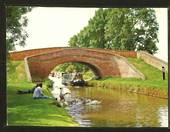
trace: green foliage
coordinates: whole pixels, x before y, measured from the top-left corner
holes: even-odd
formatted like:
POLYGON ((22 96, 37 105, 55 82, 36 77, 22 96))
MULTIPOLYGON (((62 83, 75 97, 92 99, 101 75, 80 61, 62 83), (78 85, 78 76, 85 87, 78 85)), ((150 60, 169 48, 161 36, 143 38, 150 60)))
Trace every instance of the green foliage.
POLYGON ((94 78, 95 76, 92 70, 88 70, 84 72, 83 77, 84 80, 90 80, 94 78))
POLYGON ((53 81, 48 78, 46 80, 45 78, 44 85, 47 87, 45 88, 49 88, 52 89, 53 85, 53 81))
POLYGON ((66 63, 59 65, 54 69, 55 71, 64 72, 70 73, 75 72, 84 72, 90 69, 85 65, 80 63, 73 62, 75 63, 69 62, 71 63, 66 63))
POLYGON ((155 83, 161 83, 159 84, 165 83, 165 86, 168 86, 167 82, 168 80, 168 73, 164 74, 166 75, 166 80, 162 80, 162 71, 150 65, 145 63, 143 60, 139 59, 132 58, 128 58, 128 61, 134 65, 138 70, 139 68, 139 71, 143 71, 142 72, 145 76, 147 81, 148 80, 152 80, 156 82, 153 82, 153 86, 155 83))
POLYGON ((85 64, 77 63, 73 62, 75 63, 65 63, 58 66, 54 69, 56 71, 70 73, 77 72, 81 72, 83 75, 83 79, 88 80, 89 80, 95 77, 95 76, 92 70, 87 66, 85 64))
POLYGON ((158 24, 156 21, 155 11, 153 9, 147 8, 115 8, 103 9, 101 8, 95 12, 95 16, 91 19, 89 20, 88 25, 89 26, 84 27, 78 34, 73 36, 69 41, 69 45, 72 47, 82 47, 97 48, 101 48, 119 50, 145 50, 152 54, 156 53, 157 49, 156 44, 158 41, 157 36, 158 28, 158 24))
POLYGON ((16 45, 23 46, 25 45, 25 41, 28 36, 26 32, 24 31, 24 27, 26 27, 28 22, 28 19, 24 15, 28 12, 30 12, 32 8, 31 7, 27 7, 21 6, 23 7, 17 6, 8 6, 6 9, 6 33, 7 31, 6 35, 6 39, 7 51, 11 51, 16 49, 15 48, 16 45))
POLYGON ((129 78, 111 77, 106 77, 100 80, 95 80, 90 83, 92 83, 96 84, 97 83, 100 85, 110 84, 111 86, 120 87, 135 88, 139 88, 146 89, 144 88, 151 89, 157 89, 165 92, 166 94, 168 90, 168 73, 166 73, 166 80, 163 80, 162 77, 162 71, 161 71, 154 67, 148 64, 147 64, 143 61, 139 59, 133 58, 128 58, 128 61, 134 65, 137 69, 145 75, 146 79, 147 80, 143 80, 134 78, 129 78))
POLYGON ((28 80, 27 79, 25 71, 24 62, 22 61, 9 61, 7 68, 7 82, 14 82, 17 83, 22 81, 20 80, 24 81, 28 80))

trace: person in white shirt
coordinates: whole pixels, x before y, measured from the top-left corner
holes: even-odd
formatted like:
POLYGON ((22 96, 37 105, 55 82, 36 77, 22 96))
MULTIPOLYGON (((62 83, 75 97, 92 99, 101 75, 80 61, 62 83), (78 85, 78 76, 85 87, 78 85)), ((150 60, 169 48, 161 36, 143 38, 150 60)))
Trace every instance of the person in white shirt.
POLYGON ((69 102, 67 103, 71 102, 72 98, 71 100, 71 92, 68 88, 64 87, 61 87, 60 89, 60 98, 63 99, 61 97, 63 97, 64 101, 69 102))
POLYGON ((44 99, 51 98, 51 97, 44 95, 42 91, 42 83, 38 84, 37 85, 37 86, 34 91, 33 94, 33 98, 36 99, 44 99))
POLYGON ((59 76, 56 77, 50 76, 48 78, 53 81, 53 89, 63 87, 65 86, 62 84, 62 78, 59 76))
POLYGON ((59 75, 55 77, 51 76, 49 76, 49 79, 53 81, 53 88, 51 92, 53 97, 54 97, 56 101, 61 102, 70 102, 71 100, 71 91, 62 83, 63 77, 63 73, 62 76, 59 75))

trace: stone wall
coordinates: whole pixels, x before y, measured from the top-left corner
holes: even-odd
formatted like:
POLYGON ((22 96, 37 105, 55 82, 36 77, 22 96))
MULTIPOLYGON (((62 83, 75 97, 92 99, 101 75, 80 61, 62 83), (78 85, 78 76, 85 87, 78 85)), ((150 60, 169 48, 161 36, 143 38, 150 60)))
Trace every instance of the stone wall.
POLYGON ((138 70, 130 63, 128 61, 126 58, 119 56, 120 57, 115 57, 114 59, 117 63, 119 68, 120 74, 122 78, 131 78, 129 77, 142 78, 140 79, 145 80, 145 77, 143 73, 142 73, 138 70))
POLYGON ((32 77, 31 76, 30 71, 27 60, 27 57, 25 57, 24 60, 25 67, 25 71, 27 76, 27 79, 30 83, 32 81, 32 77))
POLYGON ((147 52, 143 51, 138 51, 137 54, 137 58, 139 58, 143 60, 147 63, 153 66, 154 67, 160 69, 158 70, 162 70, 162 66, 164 66, 166 71, 168 71, 168 63, 162 60, 161 60, 158 58, 152 55, 147 52))

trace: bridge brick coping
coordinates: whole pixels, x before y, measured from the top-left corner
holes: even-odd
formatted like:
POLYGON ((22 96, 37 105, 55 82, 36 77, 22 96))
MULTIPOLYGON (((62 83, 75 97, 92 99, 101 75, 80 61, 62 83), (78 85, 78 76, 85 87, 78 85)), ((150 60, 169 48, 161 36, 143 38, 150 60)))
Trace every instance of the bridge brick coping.
MULTIPOLYGON (((24 58, 29 56, 36 55, 43 53, 57 51, 64 49, 80 49, 80 48, 64 47, 51 47, 49 48, 32 49, 28 50, 14 52, 10 52, 9 57, 12 60, 24 60, 24 58)), ((135 58, 137 57, 137 53, 134 51, 127 51, 117 50, 117 51, 106 49, 99 49, 98 47, 97 51, 105 52, 110 53, 114 53, 120 55, 124 57, 131 57, 135 58)), ((94 48, 82 48, 84 49, 96 51, 95 50, 94 48)))
POLYGON ((13 60, 25 60, 25 66, 27 74, 28 79, 31 81, 36 82, 43 81, 49 74, 53 68, 57 65, 69 62, 77 62, 82 63, 86 65, 93 71, 96 76, 101 77, 111 76, 122 77, 132 77, 144 79, 145 78, 143 74, 138 71, 133 65, 129 63, 125 57, 137 57, 137 53, 133 51, 117 51, 101 49, 85 48, 70 48, 66 47, 66 48, 62 47, 58 48, 54 47, 55 48, 48 48, 36 49, 10 53, 10 59, 13 60))

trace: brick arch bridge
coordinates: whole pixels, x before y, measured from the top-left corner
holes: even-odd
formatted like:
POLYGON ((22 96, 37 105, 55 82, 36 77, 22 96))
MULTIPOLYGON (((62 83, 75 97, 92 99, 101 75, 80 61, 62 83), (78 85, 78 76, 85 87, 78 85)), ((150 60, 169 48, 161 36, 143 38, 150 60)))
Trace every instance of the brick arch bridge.
POLYGON ((100 49, 80 48, 57 48, 53 47, 55 48, 47 48, 39 49, 27 50, 19 52, 14 52, 10 53, 10 59, 13 60, 24 60, 28 79, 33 82, 36 82, 43 81, 49 74, 57 65, 69 62, 78 62, 86 65, 93 71, 96 76, 101 77, 111 76, 122 77, 131 77, 140 78, 144 79, 144 75, 137 70, 133 65, 129 63, 125 57, 136 57, 136 52, 132 51, 117 51, 100 49))

